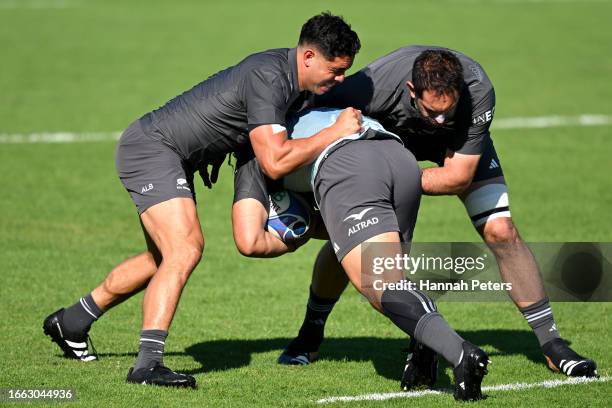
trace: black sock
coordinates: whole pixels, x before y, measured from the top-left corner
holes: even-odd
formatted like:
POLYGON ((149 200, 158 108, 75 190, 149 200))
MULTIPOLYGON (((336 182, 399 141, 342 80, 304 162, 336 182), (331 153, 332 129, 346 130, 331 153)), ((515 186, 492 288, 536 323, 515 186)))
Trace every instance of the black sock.
POLYGON ((558 333, 548 298, 545 298, 526 308, 519 309, 534 332, 541 347, 542 345, 554 339, 560 337, 558 333))
POLYGON ((310 289, 310 294, 307 305, 305 318, 299 332, 298 336, 291 342, 287 348, 291 351, 306 352, 317 352, 324 338, 324 330, 326 321, 334 306, 338 299, 325 299, 318 296, 310 289))
POLYGON ((139 353, 134 367, 134 371, 139 369, 152 367, 156 363, 163 364, 163 358, 165 342, 168 332, 161 330, 142 330, 141 332, 139 353))
POLYGON ((97 320, 104 313, 95 303, 90 293, 86 296, 81 298, 73 305, 65 309, 62 320, 63 325, 69 334, 73 334, 79 336, 86 334, 89 330, 93 322, 97 320))
POLYGON ((381 296, 381 305, 386 316, 399 328, 423 344, 441 355, 455 367, 461 362, 463 354, 463 340, 448 324, 438 312, 434 301, 425 293, 418 290, 392 290, 386 289, 381 296))
POLYGON ((415 330, 415 338, 420 342, 424 344, 444 357, 450 363, 455 367, 462 361, 463 355, 463 344, 464 340, 453 330, 439 313, 434 312, 424 315, 419 321, 415 330))

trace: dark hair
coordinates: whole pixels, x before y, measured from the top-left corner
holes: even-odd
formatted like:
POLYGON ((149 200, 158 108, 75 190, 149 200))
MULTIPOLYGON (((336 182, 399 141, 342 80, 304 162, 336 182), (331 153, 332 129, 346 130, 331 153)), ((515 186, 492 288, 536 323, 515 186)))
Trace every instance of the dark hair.
POLYGON ((445 50, 425 50, 416 59, 413 66, 412 76, 412 80, 417 97, 421 97, 425 90, 432 91, 438 94, 460 93, 464 84, 463 69, 459 60, 452 52, 445 50))
POLYGON ((331 60, 336 57, 354 57, 359 50, 361 45, 357 34, 351 29, 350 25, 345 22, 342 17, 333 15, 329 12, 324 12, 309 19, 302 27, 299 39, 298 45, 308 45, 315 46, 326 58, 331 60))

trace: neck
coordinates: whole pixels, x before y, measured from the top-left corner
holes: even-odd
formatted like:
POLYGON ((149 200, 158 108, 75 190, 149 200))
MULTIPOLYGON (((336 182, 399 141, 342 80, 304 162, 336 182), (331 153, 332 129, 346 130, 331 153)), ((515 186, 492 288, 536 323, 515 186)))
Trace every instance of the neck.
POLYGON ((305 76, 306 76, 304 64, 304 58, 303 53, 301 47, 297 46, 296 49, 296 56, 297 70, 299 89, 300 92, 306 90, 305 76))

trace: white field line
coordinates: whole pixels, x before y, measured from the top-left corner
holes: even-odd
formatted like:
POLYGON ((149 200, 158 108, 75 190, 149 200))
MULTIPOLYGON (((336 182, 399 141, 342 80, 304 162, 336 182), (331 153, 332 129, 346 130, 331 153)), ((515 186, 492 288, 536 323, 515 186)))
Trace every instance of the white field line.
POLYGON ((4 134, 0 133, 0 144, 11 144, 34 143, 64 143, 87 142, 112 141, 117 141, 122 133, 120 132, 88 132, 84 133, 64 132, 51 133, 41 132, 42 133, 18 134, 4 134))
MULTIPOLYGON (((452 390, 447 389, 443 390, 429 390, 405 392, 368 394, 353 396, 344 396, 323 398, 316 401, 318 404, 322 404, 338 402, 368 401, 382 401, 395 398, 414 398, 432 395, 451 394, 452 390)), ((504 384, 482 387, 482 392, 497 391, 510 391, 523 390, 537 388, 553 388, 561 386, 591 383, 596 382, 606 382, 612 380, 612 377, 602 377, 598 379, 594 378, 577 377, 579 378, 571 378, 563 380, 552 380, 535 383, 522 383, 504 384)))
POLYGON ((529 117, 501 118, 493 120, 492 129, 512 129, 535 128, 570 127, 571 126, 599 126, 612 124, 612 115, 596 114, 584 114, 576 116, 559 116, 529 117))
MULTIPOLYGON (((612 115, 598 114, 584 114, 576 116, 557 116, 500 118, 495 119, 492 125, 492 129, 497 130, 538 128, 572 127, 601 126, 612 125, 612 115)), ((84 142, 117 141, 122 133, 115 130, 115 132, 86 132, 82 133, 76 132, 46 132, 23 134, 12 134, 0 133, 0 144, 44 143, 67 143, 84 142)))
POLYGON ((73 0, 0 0, 0 10, 4 9, 5 10, 34 9, 42 10, 49 9, 64 9, 71 8, 77 6, 73 0))
POLYGON ((612 0, 454 0, 454 2, 459 3, 490 3, 523 4, 527 3, 544 4, 577 4, 600 3, 610 3, 612 0))

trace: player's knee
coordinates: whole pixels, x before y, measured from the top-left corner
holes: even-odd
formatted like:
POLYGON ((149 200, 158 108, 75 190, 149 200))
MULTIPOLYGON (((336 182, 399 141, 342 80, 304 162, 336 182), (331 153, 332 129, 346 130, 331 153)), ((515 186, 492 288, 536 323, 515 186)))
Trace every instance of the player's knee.
POLYGON ((190 268, 189 269, 191 270, 197 266, 201 260, 203 253, 204 247, 204 243, 203 239, 188 244, 184 251, 186 263, 190 268))
POLYGON ((500 218, 496 218, 489 221, 485 224, 483 231, 483 235, 485 242, 489 244, 512 243, 516 243, 519 239, 519 235, 510 217, 502 217, 500 218))
POLYGON ((195 238, 197 239, 185 240, 178 244, 170 251, 166 254, 164 254, 164 261, 173 265, 173 269, 182 277, 186 280, 201 260, 204 248, 204 243, 203 239, 195 238))

